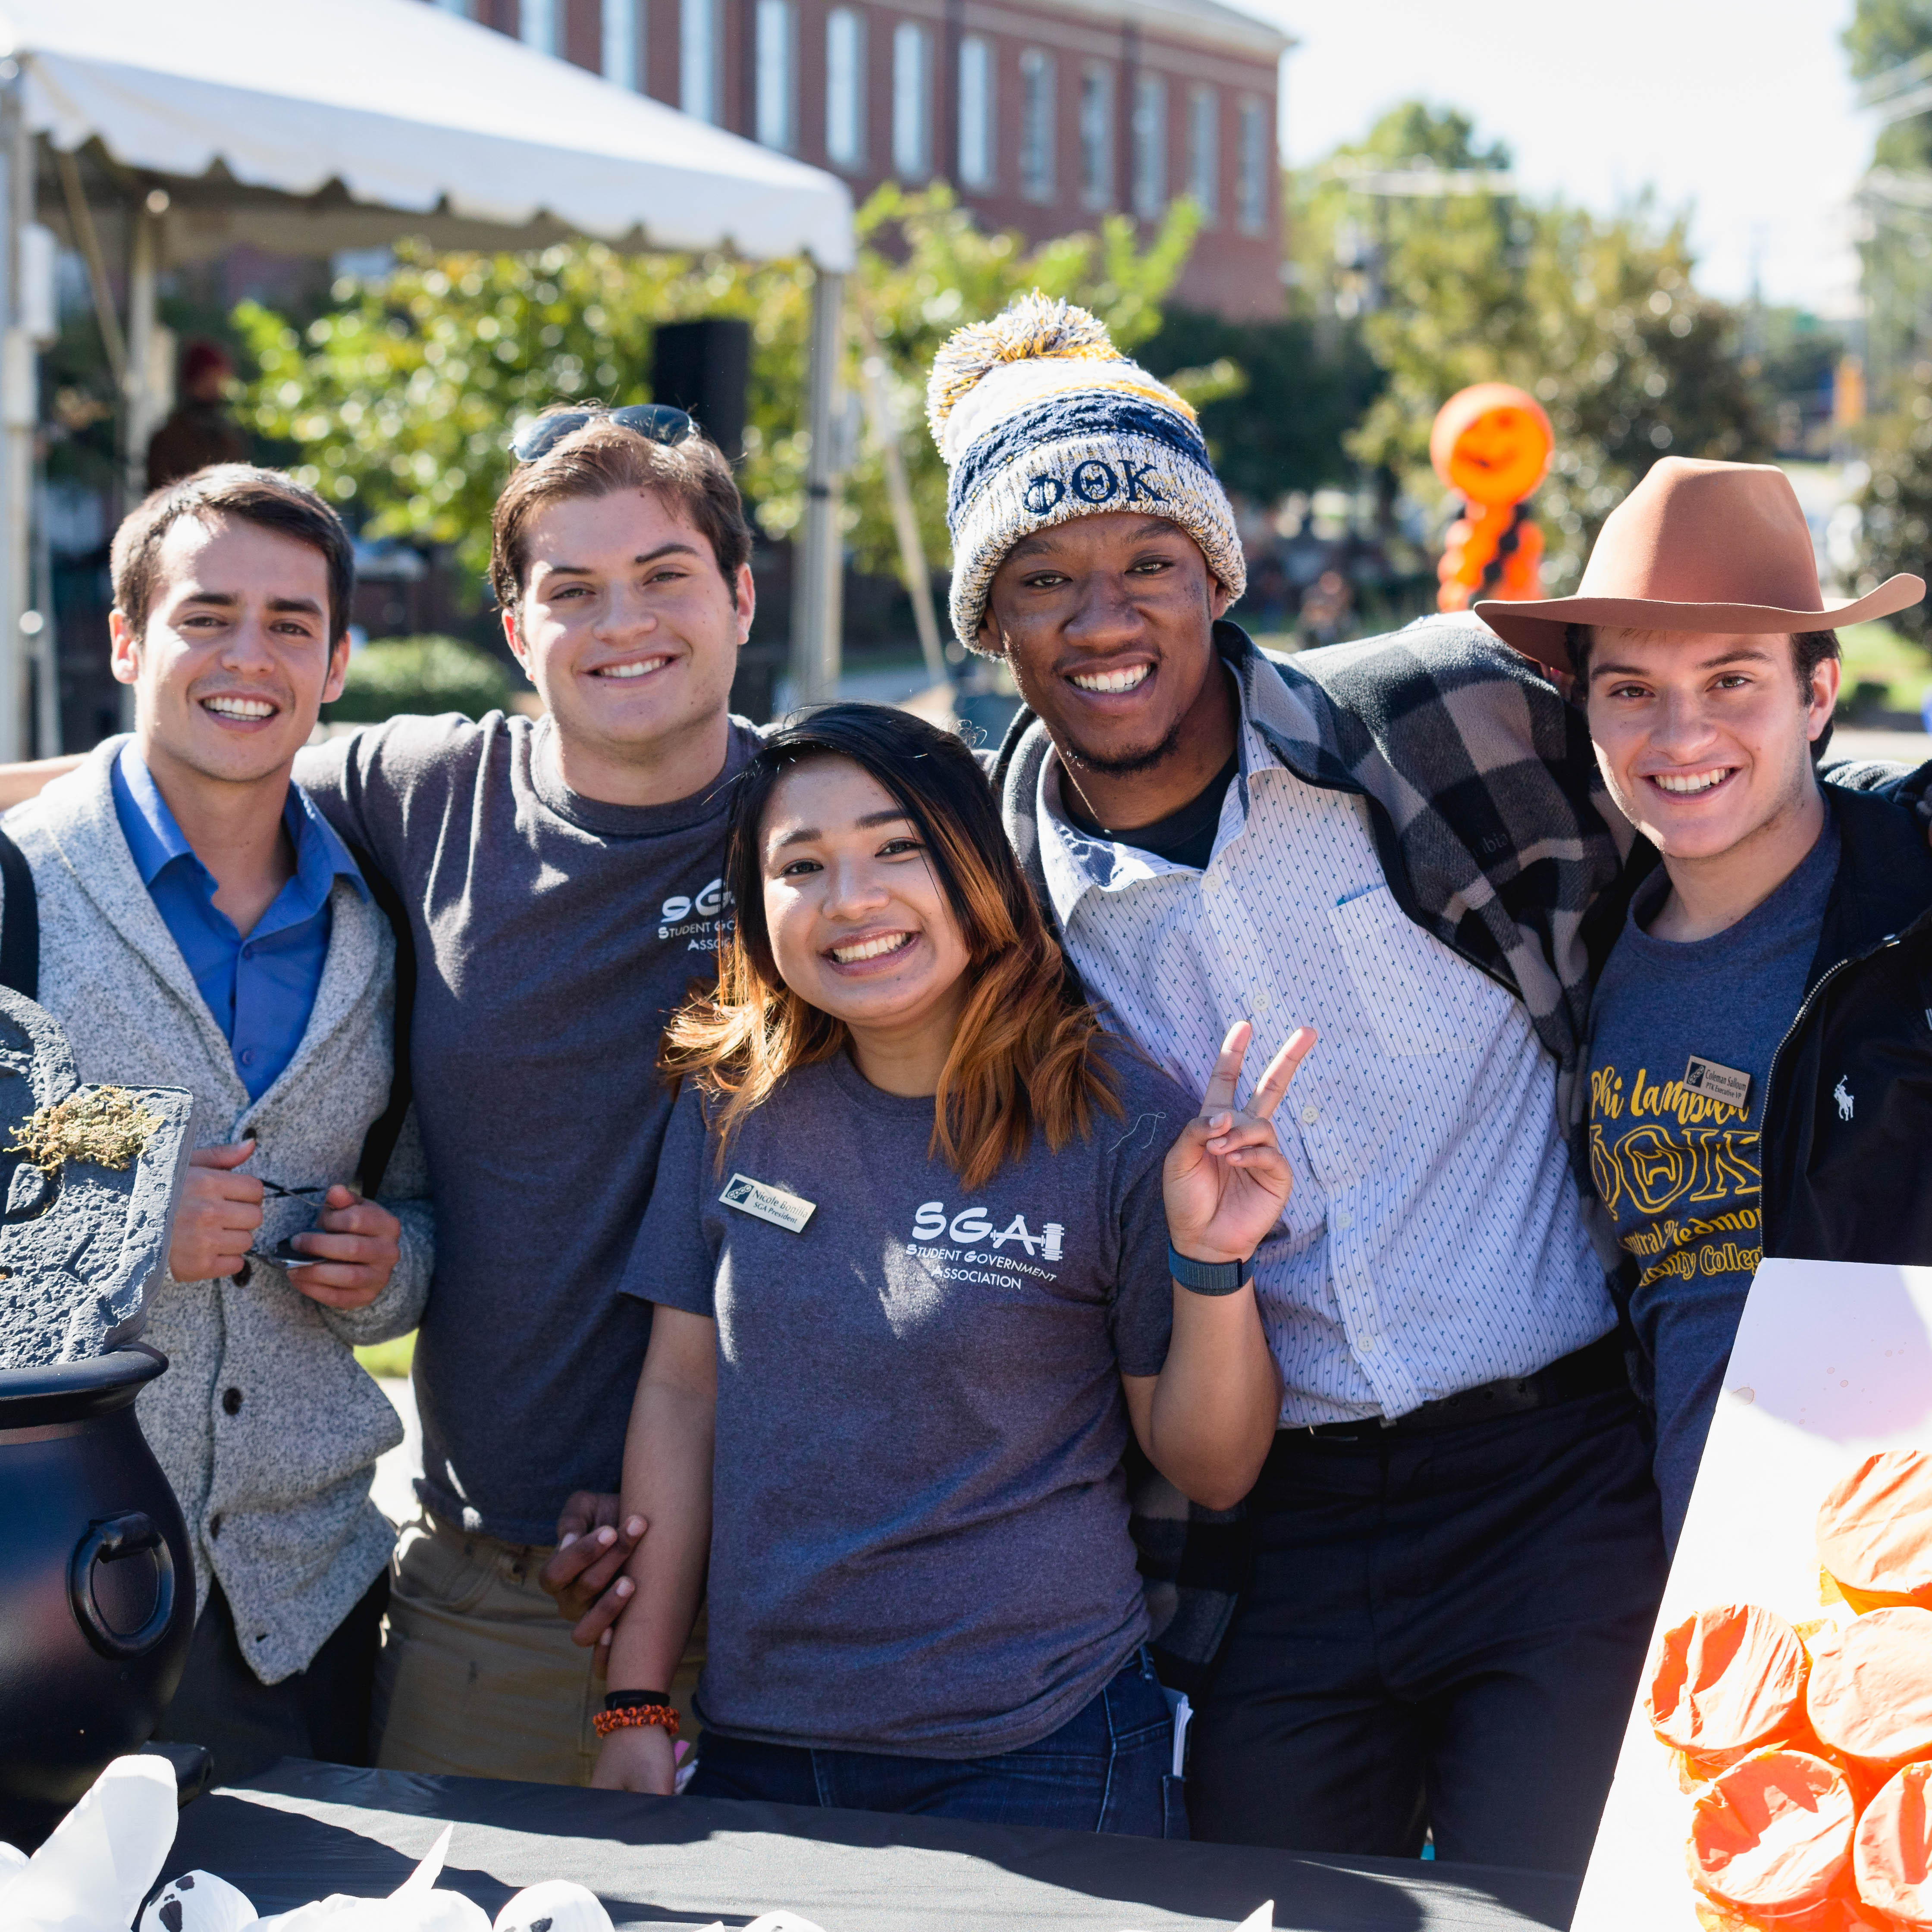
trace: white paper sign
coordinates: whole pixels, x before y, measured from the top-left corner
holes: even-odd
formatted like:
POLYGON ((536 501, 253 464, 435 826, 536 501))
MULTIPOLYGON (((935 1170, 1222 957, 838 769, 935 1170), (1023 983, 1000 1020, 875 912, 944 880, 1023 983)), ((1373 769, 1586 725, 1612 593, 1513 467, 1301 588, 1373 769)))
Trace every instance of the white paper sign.
MULTIPOLYGON (((1728 1602, 1758 1603, 1793 1623, 1818 1618, 1822 1610, 1814 1527, 1826 1491, 1866 1456, 1882 1449, 1932 1446, 1932 1270, 1772 1259, 1754 1276, 1660 1612, 1659 1631, 1708 1606, 1728 1602)), ((1643 1718, 1641 1686, 1571 1928, 1573 1932, 1700 1932, 1684 1852, 1691 1801, 1678 1788, 1676 1766, 1643 1718)))

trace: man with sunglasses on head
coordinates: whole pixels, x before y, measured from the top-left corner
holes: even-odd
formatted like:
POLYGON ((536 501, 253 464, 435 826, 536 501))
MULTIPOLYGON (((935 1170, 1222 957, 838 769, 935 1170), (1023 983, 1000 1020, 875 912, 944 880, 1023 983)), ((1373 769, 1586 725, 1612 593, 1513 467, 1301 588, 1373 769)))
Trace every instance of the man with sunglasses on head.
POLYGON ((208 468, 154 492, 122 524, 112 546, 113 674, 136 692, 136 724, 8 816, 8 934, 38 935, 22 983, 64 1026, 82 1080, 189 1089, 196 1139, 163 1279, 148 1292, 146 1334, 170 1364, 140 1395, 136 1415, 182 1506, 194 1542, 198 1615, 184 1674, 160 1735, 209 1747, 224 1782, 250 1776, 284 1754, 367 1763, 371 1689, 395 1536, 369 1493, 376 1460, 403 1438, 395 1412, 351 1352, 413 1327, 428 1288, 430 1213, 422 1190, 411 1138, 376 1151, 392 1092, 394 938, 352 856, 290 776, 322 704, 340 692, 346 663, 353 550, 340 518, 314 492, 279 472, 232 464, 208 468), (392 1209, 360 1197, 384 1162, 392 1209))
POLYGON ((648 1310, 615 1292, 652 1186, 670 1099, 655 1068, 662 1020, 716 965, 729 783, 756 741, 727 708, 738 655, 753 617, 749 531, 728 461, 680 411, 648 406, 616 411, 554 410, 525 428, 494 517, 492 578, 508 644, 544 701, 544 716, 403 717, 304 754, 298 770, 326 815, 370 854, 408 906, 418 959, 410 1055, 436 1220, 437 1267, 414 1361, 424 1452, 419 1516, 403 1535, 376 1698, 380 1763, 400 1769, 586 1783, 604 1694, 597 1646, 579 1645, 550 1594, 589 1564, 585 1598, 614 1576, 632 1539, 592 1521, 584 1493, 615 1491, 629 1408, 647 1338, 648 1310))

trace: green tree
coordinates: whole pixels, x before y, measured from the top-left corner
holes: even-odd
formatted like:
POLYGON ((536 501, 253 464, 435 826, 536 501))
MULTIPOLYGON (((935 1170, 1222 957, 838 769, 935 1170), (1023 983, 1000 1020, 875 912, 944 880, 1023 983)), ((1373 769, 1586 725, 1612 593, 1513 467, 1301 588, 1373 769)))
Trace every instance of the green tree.
POLYGON ((1768 436, 1740 354, 1734 313, 1697 293, 1682 219, 1663 220, 1643 201, 1606 217, 1502 194, 1369 195, 1358 185, 1365 172, 1506 172, 1511 157, 1502 143, 1482 144, 1468 116, 1411 102, 1382 116, 1362 142, 1348 145, 1294 182, 1298 282, 1304 303, 1342 325, 1355 321, 1388 382, 1346 443, 1360 462, 1390 470, 1426 502, 1442 495, 1426 466, 1429 430, 1442 403, 1468 384, 1492 379, 1512 382, 1536 394, 1552 416, 1558 452, 1534 506, 1548 541, 1545 577, 1556 591, 1573 584, 1604 515, 1663 453, 1747 460, 1766 453, 1768 436))
MULTIPOLYGON (((1924 176, 1932 166, 1932 116, 1921 112, 1882 126, 1874 143, 1872 179, 1862 202, 1866 229, 1860 243, 1868 365, 1875 400, 1882 407, 1898 407, 1908 400, 1912 384, 1910 368, 1921 355, 1928 309, 1932 307, 1932 227, 1923 207, 1885 191, 1887 175, 1924 176)), ((1857 0, 1843 38, 1853 79, 1864 82, 1932 53, 1932 5, 1925 0, 1857 0)))
POLYGON ((1210 314, 1170 308, 1160 328, 1140 352, 1151 371, 1180 384, 1199 407, 1201 422, 1217 472, 1228 489, 1265 504, 1289 490, 1307 490, 1347 480, 1354 471, 1343 440, 1381 390, 1386 376, 1370 355, 1358 327, 1324 328, 1306 315, 1293 315, 1279 321, 1235 322, 1210 314), (1238 372, 1225 393, 1210 397, 1197 374, 1220 365, 1238 372))
MULTIPOLYGON (((753 350, 742 482, 767 533, 784 536, 801 516, 808 439, 802 420, 811 272, 796 262, 752 266, 721 256, 623 256, 598 243, 574 243, 526 255, 445 255, 409 247, 380 280, 338 284, 335 308, 302 328, 259 304, 243 304, 234 322, 257 370, 244 406, 256 430, 296 446, 297 472, 358 517, 368 534, 448 543, 479 577, 488 556, 489 512, 510 466, 506 442, 515 422, 555 401, 594 398, 616 404, 649 400, 652 336, 659 322, 708 316, 741 316, 753 325, 753 350)), ((913 196, 888 185, 860 212, 861 250, 852 292, 871 320, 897 412, 922 534, 936 562, 946 556, 944 472, 922 424, 924 377, 933 352, 952 328, 996 312, 1012 295, 1034 286, 1084 302, 1130 349, 1159 327, 1160 302, 1186 257, 1198 222, 1190 204, 1179 202, 1144 246, 1125 218, 1029 249, 1015 235, 982 232, 942 185, 913 196)), ((877 452, 866 447, 848 483, 849 537, 864 567, 890 570, 897 556, 877 452)))

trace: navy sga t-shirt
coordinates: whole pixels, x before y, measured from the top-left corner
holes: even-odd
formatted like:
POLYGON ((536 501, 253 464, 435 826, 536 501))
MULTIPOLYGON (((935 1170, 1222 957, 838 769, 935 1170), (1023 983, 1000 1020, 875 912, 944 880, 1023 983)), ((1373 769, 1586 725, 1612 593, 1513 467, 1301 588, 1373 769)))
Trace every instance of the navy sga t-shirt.
POLYGON ((1777 1048, 1799 1011, 1838 864, 1839 838, 1829 816, 1814 849, 1774 892, 1732 926, 1699 941, 1662 940, 1647 930, 1670 890, 1661 866, 1639 887, 1594 996, 1589 1060, 1589 1144, 1593 1186, 1612 1216, 1632 1276, 1629 1315, 1650 1370, 1655 1413, 1654 1462, 1667 1546, 1676 1548, 1739 1318, 1762 1249, 1759 1143, 1766 1084, 1777 1048), (1750 1076, 1743 1106, 1728 1105, 1686 1082, 1693 1055, 1750 1076))
POLYGON ((1166 1358, 1172 1314, 1160 1166, 1194 1106, 1178 1087, 1121 1048, 1111 1056, 1125 1118, 1099 1112, 1091 1134, 1052 1153, 1042 1138, 973 1191, 929 1150, 934 1102, 874 1089, 845 1056, 793 1072, 742 1126, 720 1171, 698 1091, 687 1085, 672 1114, 652 1196, 622 1284, 626 1293, 717 1321, 718 1381, 707 1658, 697 1700, 707 1726, 755 1741, 939 1757, 975 1757, 1024 1747, 1058 1729, 1094 1697, 1148 1635, 1121 1463, 1130 1432, 1119 1378, 1156 1374, 1166 1358), (760 1199, 735 1176, 812 1205, 796 1232, 720 1199, 760 1199))

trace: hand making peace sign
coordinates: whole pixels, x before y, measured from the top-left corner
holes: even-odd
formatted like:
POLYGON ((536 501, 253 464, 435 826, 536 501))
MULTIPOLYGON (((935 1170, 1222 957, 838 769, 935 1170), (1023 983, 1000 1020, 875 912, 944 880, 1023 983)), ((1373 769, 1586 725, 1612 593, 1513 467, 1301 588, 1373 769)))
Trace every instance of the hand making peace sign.
POLYGON ((1201 1114, 1186 1126, 1165 1159, 1162 1190, 1170 1240, 1180 1255, 1204 1262, 1246 1262, 1284 1212, 1292 1191, 1292 1172, 1278 1144, 1271 1120, 1302 1060, 1317 1041, 1315 1029, 1304 1025, 1294 1030, 1262 1075, 1246 1111, 1235 1109, 1233 1099, 1254 1029, 1244 1020, 1230 1028, 1207 1085, 1201 1114))

